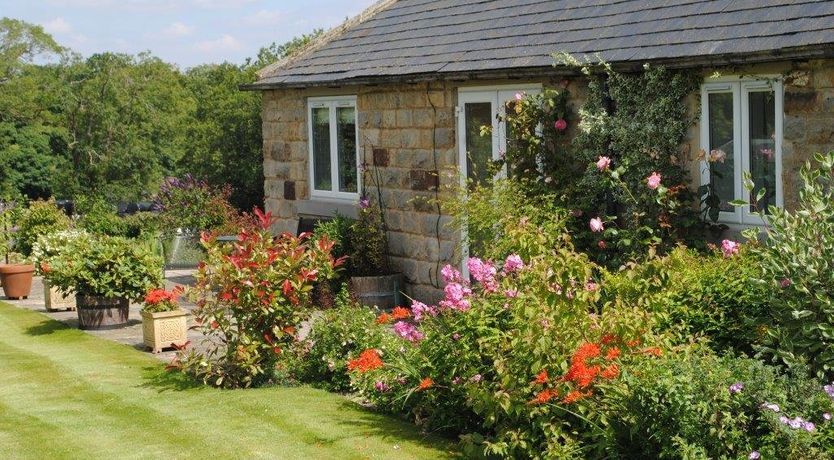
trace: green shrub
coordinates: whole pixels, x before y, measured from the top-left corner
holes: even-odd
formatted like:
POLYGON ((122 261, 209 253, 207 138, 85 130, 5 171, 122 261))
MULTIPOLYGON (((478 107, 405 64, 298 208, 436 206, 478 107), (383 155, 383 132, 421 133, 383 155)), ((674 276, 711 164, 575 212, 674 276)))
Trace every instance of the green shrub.
POLYGON ((767 233, 768 237, 761 246, 754 247, 752 252, 758 259, 763 271, 761 282, 777 291, 769 317, 770 326, 767 330, 767 343, 760 349, 761 355, 792 367, 807 361, 816 375, 830 377, 834 374, 834 204, 834 152, 816 155, 816 166, 806 163, 800 174, 802 184, 796 209, 789 212, 772 206, 769 210, 767 233))
POLYGON ((154 202, 155 209, 159 211, 163 230, 169 233, 179 231, 196 234, 202 231, 217 231, 221 233, 237 233, 241 225, 239 221, 244 218, 234 208, 229 201, 232 191, 228 185, 219 188, 210 186, 204 181, 198 180, 188 174, 181 179, 173 177, 166 178, 154 202))
POLYGON ((351 274, 357 276, 375 276, 388 274, 389 270, 388 255, 388 241, 381 208, 378 204, 371 205, 364 197, 360 204, 358 219, 352 223, 349 234, 351 274))
POLYGON ((120 237, 80 234, 69 240, 65 248, 49 260, 49 270, 43 270, 50 283, 66 293, 137 300, 143 297, 148 290, 162 284, 162 260, 154 252, 150 244, 139 244, 135 241, 120 237))
POLYGON ((650 259, 640 264, 630 265, 627 269, 614 273, 608 273, 602 283, 605 302, 643 307, 654 313, 660 330, 672 332, 679 343, 688 343, 695 337, 707 337, 716 351, 729 350, 751 353, 762 340, 762 332, 766 326, 765 317, 770 309, 772 288, 755 281, 760 274, 759 262, 752 256, 748 247, 732 257, 725 257, 718 253, 704 254, 679 246, 666 257, 650 259))
POLYGON ((752 451, 760 452, 762 458, 789 458, 794 459, 829 458, 834 439, 834 425, 822 415, 834 411, 834 406, 817 381, 809 379, 802 373, 788 376, 780 375, 776 369, 753 359, 729 357, 722 358, 689 350, 683 353, 671 354, 658 360, 646 361, 626 369, 621 380, 613 384, 606 393, 604 403, 609 409, 609 423, 612 444, 608 450, 619 458, 747 458, 752 451), (806 431, 807 425, 793 428, 781 421, 780 417, 791 419, 798 417, 815 425, 812 431, 806 431), (778 412, 769 409, 764 404, 778 405, 778 412))
POLYGON ((16 240, 16 250, 20 252, 27 257, 31 255, 33 246, 39 237, 53 232, 70 229, 71 223, 70 219, 55 205, 54 201, 32 201, 28 208, 23 211, 18 221, 18 230, 15 236, 16 240))
POLYGON ((381 348, 386 340, 390 343, 394 338, 385 326, 376 323, 377 311, 349 301, 332 309, 323 311, 313 319, 310 334, 295 347, 298 357, 295 370, 297 379, 332 391, 345 392, 351 389, 349 376, 347 372, 347 361, 356 357, 361 351, 371 348, 381 348))
MULTIPOLYGON (((331 253, 336 258, 348 257, 353 253, 351 230, 354 222, 348 218, 338 214, 331 219, 323 220, 316 223, 311 239, 317 240, 325 237, 335 243, 331 253)), ((350 270, 350 260, 348 258, 344 268, 349 274, 350 270)))
POLYGON ((79 226, 89 232, 95 234, 121 237, 135 239, 152 239, 158 236, 161 226, 160 218, 156 213, 142 212, 124 216, 119 216, 115 207, 102 200, 94 198, 81 198, 79 209, 80 215, 79 226))

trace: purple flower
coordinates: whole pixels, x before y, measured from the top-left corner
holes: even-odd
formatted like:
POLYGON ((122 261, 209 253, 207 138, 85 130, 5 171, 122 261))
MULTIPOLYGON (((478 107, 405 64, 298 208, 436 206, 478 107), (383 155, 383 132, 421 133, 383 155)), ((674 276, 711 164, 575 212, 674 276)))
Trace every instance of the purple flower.
POLYGON ((770 410, 774 412, 780 412, 780 409, 778 405, 766 402, 762 404, 762 408, 770 410))
POLYGON ((524 268, 524 264, 520 256, 516 254, 510 254, 506 259, 504 263, 503 269, 505 273, 511 273, 515 272, 524 268))
POLYGON ((809 432, 813 432, 815 429, 815 424, 811 422, 804 422, 803 426, 802 427, 805 431, 809 432))
POLYGON ((375 389, 380 392, 386 392, 390 389, 388 385, 384 382, 380 381, 376 381, 375 384, 375 389))
POLYGON ((735 394, 741 392, 745 385, 741 382, 736 382, 729 387, 729 391, 731 394, 735 394))
POLYGON ((411 307, 412 313, 414 317, 415 321, 422 321, 424 315, 435 316, 437 315, 437 311, 435 307, 427 305, 423 303, 418 301, 414 301, 411 307))
POLYGON ((467 261, 467 267, 472 277, 477 281, 485 285, 485 287, 491 285, 497 272, 494 266, 490 263, 477 258, 469 258, 467 261))
POLYGON ((780 282, 780 287, 783 288, 783 289, 788 287, 791 286, 792 282, 789 278, 783 278, 780 282))
POLYGON ((412 324, 404 321, 400 321, 394 324, 393 328, 396 334, 402 338, 407 340, 411 342, 416 342, 422 340, 425 336, 412 324))
POLYGON ((480 382, 482 379, 482 378, 481 374, 477 374, 473 376, 470 379, 471 382, 476 383, 480 382))
POLYGON ((453 309, 461 311, 467 311, 470 307, 470 302, 466 299, 471 293, 471 289, 459 283, 454 282, 446 285, 444 289, 445 299, 438 303, 441 307, 453 309))
POLYGON ((754 450, 748 455, 748 459, 752 460, 756 460, 760 459, 760 454, 759 452, 754 450))
POLYGON ((834 398, 834 385, 825 385, 823 388, 823 390, 827 393, 829 397, 834 398))
POLYGON ((589 223, 589 226, 592 232, 602 232, 604 229, 604 225, 601 219, 597 217, 596 218, 592 218, 589 223))
POLYGON ((646 179, 648 188, 655 190, 660 187, 662 176, 658 172, 654 172, 646 179))
POLYGON ((504 293, 506 297, 511 298, 516 298, 518 295, 518 290, 514 289, 506 289, 504 293))
POLYGON ((823 413, 822 417, 827 421, 833 420, 832 419, 832 415, 833 414, 825 412, 827 413, 823 413))
POLYGON ((366 209, 370 206, 370 202, 369 198, 365 197, 361 197, 359 201, 359 207, 362 209, 366 209))
POLYGON ((722 241, 721 247, 724 257, 728 258, 738 253, 740 245, 739 243, 731 240, 726 239, 722 241))
POLYGON ((453 333, 451 337, 455 341, 459 340, 461 336, 460 335, 459 333, 453 333))

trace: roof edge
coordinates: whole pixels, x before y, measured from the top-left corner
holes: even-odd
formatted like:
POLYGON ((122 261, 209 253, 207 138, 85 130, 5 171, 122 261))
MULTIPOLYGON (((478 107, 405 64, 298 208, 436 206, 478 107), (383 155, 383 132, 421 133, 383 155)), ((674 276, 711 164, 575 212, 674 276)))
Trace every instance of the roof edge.
MULTIPOLYGON (((564 66, 555 66, 510 68, 478 71, 409 74, 385 76, 372 76, 364 78, 340 79, 293 83, 275 82, 256 82, 239 86, 241 91, 259 91, 277 89, 298 89, 320 87, 369 85, 391 83, 415 83, 429 81, 444 81, 511 79, 546 76, 560 76, 575 75, 581 72, 564 66)), ((768 63, 788 60, 830 58, 834 57, 834 48, 829 43, 776 50, 771 50, 755 53, 737 53, 688 57, 668 58, 640 61, 615 61, 610 63, 617 70, 636 70, 646 63, 665 66, 672 69, 679 69, 768 63)))
POLYGON ((339 25, 325 32, 295 53, 266 66, 256 72, 259 80, 270 77, 272 73, 280 69, 285 66, 305 57, 329 43, 341 35, 348 29, 364 22, 392 4, 396 3, 397 0, 379 0, 367 8, 357 16, 348 19, 339 25))

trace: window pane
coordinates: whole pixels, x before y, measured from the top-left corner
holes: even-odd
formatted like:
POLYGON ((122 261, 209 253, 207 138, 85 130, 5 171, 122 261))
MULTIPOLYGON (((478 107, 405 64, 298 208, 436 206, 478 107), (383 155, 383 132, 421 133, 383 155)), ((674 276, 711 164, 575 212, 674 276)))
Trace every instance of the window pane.
POLYGON ((331 176, 330 149, 330 131, 329 108, 325 107, 312 108, 312 132, 313 154, 314 163, 313 168, 314 188, 318 190, 332 191, 331 176))
POLYGON ((339 191, 356 193, 358 189, 357 182, 357 175, 356 160, 357 152, 355 110, 353 107, 342 107, 337 109, 337 137, 339 180, 339 191))
POLYGON ((488 102, 465 103, 465 126, 467 161, 467 178, 479 183, 483 182, 490 177, 489 170, 489 165, 492 160, 492 149, 493 135, 481 136, 481 130, 482 126, 492 127, 492 104, 488 102))
POLYGON ((709 93, 708 98, 709 136, 709 150, 708 154, 710 171, 710 181, 716 193, 720 199, 720 209, 724 211, 733 212, 734 208, 729 202, 735 199, 734 172, 735 163, 734 142, 733 93, 709 93))
MULTIPOLYGON (((749 199, 752 204, 755 199, 756 195, 763 187, 766 191, 762 200, 758 202, 758 209, 766 211, 769 206, 776 204, 775 140, 775 97, 772 91, 749 92, 749 129, 750 163, 751 173, 755 186, 749 199)), ((756 210, 751 205, 751 211, 756 210)))

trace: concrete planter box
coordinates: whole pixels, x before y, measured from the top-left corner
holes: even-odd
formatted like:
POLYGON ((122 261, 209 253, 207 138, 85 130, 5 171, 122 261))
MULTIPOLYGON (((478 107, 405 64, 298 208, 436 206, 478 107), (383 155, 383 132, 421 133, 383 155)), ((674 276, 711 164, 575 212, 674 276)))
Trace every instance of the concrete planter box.
POLYGON ((44 296, 45 306, 48 311, 76 310, 76 300, 74 296, 66 296, 60 292, 57 288, 52 286, 45 278, 43 281, 44 296))
POLYGON ((181 309, 180 310, 165 312, 141 312, 143 323, 143 339, 145 346, 151 349, 153 353, 159 353, 164 348, 184 345, 187 341, 187 320, 188 312, 181 309))
POLYGON ((391 275, 356 277, 350 277, 351 288, 358 301, 363 305, 371 307, 375 306, 384 309, 390 309, 402 304, 401 293, 403 285, 403 274, 395 274, 391 275))

